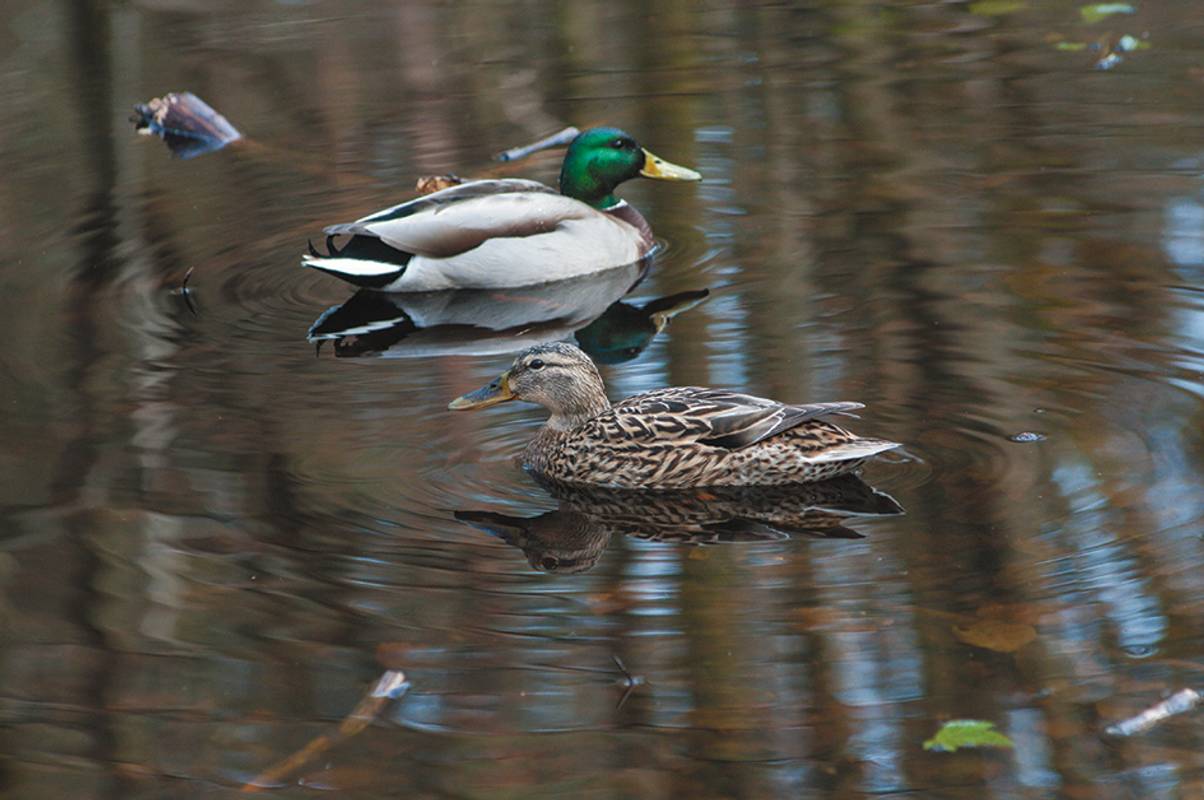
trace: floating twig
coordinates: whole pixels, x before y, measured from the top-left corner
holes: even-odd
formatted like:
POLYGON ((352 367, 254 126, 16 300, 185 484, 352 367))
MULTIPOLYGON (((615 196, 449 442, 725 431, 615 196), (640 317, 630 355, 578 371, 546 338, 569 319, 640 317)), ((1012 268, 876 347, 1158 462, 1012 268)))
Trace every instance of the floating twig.
POLYGON ((507 162, 522 159, 542 150, 568 145, 580 132, 577 128, 570 126, 554 134, 527 145, 508 149, 493 156, 496 161, 507 162))
POLYGON ((318 736, 301 749, 263 772, 241 788, 241 793, 253 793, 278 785, 287 776, 311 761, 318 755, 359 733, 378 717, 388 703, 403 696, 410 686, 402 672, 397 670, 387 670, 351 713, 345 718, 334 734, 318 736))
POLYGON ((184 305, 188 306, 188 310, 192 312, 194 317, 197 317, 196 309, 196 305, 193 301, 193 290, 188 288, 188 278, 193 277, 193 271, 197 267, 189 266, 187 272, 184 272, 184 280, 179 283, 179 296, 184 299, 184 305))
POLYGON ((1109 726, 1104 731, 1111 736, 1126 737, 1144 733, 1163 721, 1173 716, 1191 711, 1199 705, 1203 699, 1200 693, 1192 689, 1183 689, 1152 707, 1134 716, 1109 726))
POLYGON ((625 680, 624 684, 625 690, 616 705, 616 710, 622 707, 637 687, 645 683, 643 676, 633 675, 626 667, 618 655, 612 653, 612 659, 624 676, 625 680))

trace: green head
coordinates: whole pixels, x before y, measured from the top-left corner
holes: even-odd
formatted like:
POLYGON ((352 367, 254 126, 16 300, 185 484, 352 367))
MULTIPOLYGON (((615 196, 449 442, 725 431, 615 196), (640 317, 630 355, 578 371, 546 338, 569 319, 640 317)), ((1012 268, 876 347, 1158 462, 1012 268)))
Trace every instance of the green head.
POLYGON ((593 128, 580 133, 570 145, 560 173, 560 190, 563 195, 579 200, 599 209, 604 209, 619 203, 612 193, 620 183, 636 177, 645 177, 664 180, 700 180, 701 176, 695 171, 666 162, 641 147, 630 135, 616 128, 593 128))

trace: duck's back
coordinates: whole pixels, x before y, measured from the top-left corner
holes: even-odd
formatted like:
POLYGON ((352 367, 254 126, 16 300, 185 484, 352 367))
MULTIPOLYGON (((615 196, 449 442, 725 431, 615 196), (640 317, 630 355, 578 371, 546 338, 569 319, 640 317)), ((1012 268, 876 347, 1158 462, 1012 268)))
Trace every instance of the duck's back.
POLYGON ((524 454, 530 467, 541 475, 564 482, 629 488, 680 488, 710 486, 778 485, 821 480, 853 471, 874 454, 896 447, 897 443, 860 437, 826 419, 863 407, 853 402, 789 405, 749 395, 699 387, 675 387, 629 397, 570 431, 542 430, 524 454))

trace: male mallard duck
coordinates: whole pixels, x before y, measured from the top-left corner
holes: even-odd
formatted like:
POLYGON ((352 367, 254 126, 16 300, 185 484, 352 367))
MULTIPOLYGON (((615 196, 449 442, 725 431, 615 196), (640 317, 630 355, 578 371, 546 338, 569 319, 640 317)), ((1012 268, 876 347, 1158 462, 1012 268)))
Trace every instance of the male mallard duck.
POLYGON ((864 405, 852 401, 794 406, 730 391, 697 387, 673 387, 640 394, 610 405, 596 366, 581 349, 563 342, 532 347, 519 355, 510 368, 491 383, 448 404, 451 409, 481 408, 516 399, 543 405, 552 415, 523 453, 524 462, 535 474, 559 482, 623 488, 678 488, 718 486, 779 485, 823 480, 856 470, 869 456, 900 446, 895 442, 859 437, 825 419, 834 415, 847 415, 864 405))
POLYGON ((612 194, 620 183, 639 176, 665 180, 701 180, 698 172, 666 162, 641 147, 630 135, 612 127, 585 130, 570 143, 560 174, 559 193, 542 183, 519 179, 477 180, 455 185, 378 212, 351 223, 326 227, 328 254, 322 255, 311 246, 302 263, 357 285, 384 291, 421 291, 470 288, 487 289, 530 285, 569 278, 637 261, 650 253, 655 244, 649 224, 638 211, 612 194), (332 239, 339 234, 352 237, 342 248, 336 248, 332 239))

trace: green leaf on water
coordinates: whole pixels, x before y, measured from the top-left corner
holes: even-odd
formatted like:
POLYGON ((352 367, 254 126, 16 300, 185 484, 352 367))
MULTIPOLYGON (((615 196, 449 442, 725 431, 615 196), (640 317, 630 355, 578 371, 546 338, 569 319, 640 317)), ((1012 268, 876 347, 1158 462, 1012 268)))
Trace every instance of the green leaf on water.
POLYGON ((993 722, 976 720, 952 720, 945 723, 934 737, 923 743, 923 748, 928 751, 953 752, 961 748, 978 748, 982 747, 1003 748, 1013 748, 1013 743, 1009 738, 996 730, 993 722))
POLYGON ((1082 19, 1089 23, 1095 23, 1103 20, 1110 16, 1118 14, 1135 14, 1135 8, 1127 3, 1098 3, 1081 7, 1080 12, 1082 19))
POLYGON ((1020 11, 1027 7, 1027 0, 978 0, 969 6, 969 11, 974 14, 985 16, 999 16, 1020 11))
POLYGON ((1057 43, 1055 46, 1057 50, 1064 51, 1078 52, 1084 50, 1088 47, 1088 43, 1082 42, 1063 41, 1057 43))

